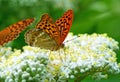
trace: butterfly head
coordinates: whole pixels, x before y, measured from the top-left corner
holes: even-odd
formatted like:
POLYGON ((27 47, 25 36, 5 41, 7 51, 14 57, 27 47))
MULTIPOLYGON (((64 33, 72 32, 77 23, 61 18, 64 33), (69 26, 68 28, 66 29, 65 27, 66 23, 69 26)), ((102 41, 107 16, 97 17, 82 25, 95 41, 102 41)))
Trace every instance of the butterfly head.
POLYGON ((60 48, 64 48, 65 45, 62 43, 60 47, 60 48))
POLYGON ((65 45, 63 43, 59 46, 54 47, 53 51, 56 51, 62 48, 64 48, 65 45))

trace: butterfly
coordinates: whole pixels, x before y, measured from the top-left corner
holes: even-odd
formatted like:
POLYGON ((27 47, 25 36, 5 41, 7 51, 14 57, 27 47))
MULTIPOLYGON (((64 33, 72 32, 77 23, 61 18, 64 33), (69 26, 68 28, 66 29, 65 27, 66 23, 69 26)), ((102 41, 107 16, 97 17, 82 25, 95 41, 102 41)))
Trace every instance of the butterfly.
POLYGON ((28 18, 30 19, 26 19, 22 21, 20 21, 14 24, 9 26, 1 31, 0 32, 0 44, 1 46, 10 41, 14 40, 16 37, 17 39, 17 37, 19 34, 20 33, 29 25, 34 21, 34 18, 28 18))
POLYGON ((69 31, 72 24, 73 18, 73 10, 69 10, 65 12, 62 17, 58 19, 54 22, 54 20, 48 15, 50 14, 46 14, 42 15, 41 19, 38 23, 35 28, 28 30, 25 34, 25 40, 28 45, 42 48, 50 50, 57 50, 63 47, 64 47, 63 41, 64 41, 69 31))

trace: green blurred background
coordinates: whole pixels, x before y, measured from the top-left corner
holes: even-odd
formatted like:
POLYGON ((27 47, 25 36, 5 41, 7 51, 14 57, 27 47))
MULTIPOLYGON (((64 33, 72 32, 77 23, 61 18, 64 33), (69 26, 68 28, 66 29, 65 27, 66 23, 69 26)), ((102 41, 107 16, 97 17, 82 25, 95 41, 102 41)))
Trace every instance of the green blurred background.
MULTIPOLYGON (((5 45, 6 46, 10 46, 13 48, 21 49, 23 47, 21 46, 27 45, 24 40, 24 34, 26 31, 27 30, 34 27, 39 20, 42 14, 47 13, 49 13, 52 17, 55 20, 59 18, 65 11, 69 9, 73 9, 74 13, 74 17, 73 24, 70 31, 74 33, 74 34, 78 34, 82 33, 82 34, 86 33, 90 34, 95 33, 107 33, 108 35, 109 36, 113 38, 120 43, 120 0, 0 0, 0 30, 1 30, 12 24, 13 24, 21 20, 28 18, 36 18, 35 22, 31 25, 24 31, 20 34, 20 35, 16 40, 12 41, 5 45)), ((86 78, 83 82, 114 82, 120 82, 120 75, 115 75, 117 76, 111 75, 109 78, 109 79, 97 81, 92 80, 90 77, 86 78)), ((118 50, 117 53, 117 61, 120 62, 120 54, 118 50)))

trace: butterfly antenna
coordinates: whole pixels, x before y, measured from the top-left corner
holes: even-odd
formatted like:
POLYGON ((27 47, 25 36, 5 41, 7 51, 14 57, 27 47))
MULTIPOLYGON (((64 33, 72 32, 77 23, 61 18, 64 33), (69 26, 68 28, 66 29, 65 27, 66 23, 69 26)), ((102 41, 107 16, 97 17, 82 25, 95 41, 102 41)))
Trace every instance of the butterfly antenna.
POLYGON ((76 37, 66 41, 63 43, 66 43, 76 39, 80 37, 81 36, 76 36, 76 37))

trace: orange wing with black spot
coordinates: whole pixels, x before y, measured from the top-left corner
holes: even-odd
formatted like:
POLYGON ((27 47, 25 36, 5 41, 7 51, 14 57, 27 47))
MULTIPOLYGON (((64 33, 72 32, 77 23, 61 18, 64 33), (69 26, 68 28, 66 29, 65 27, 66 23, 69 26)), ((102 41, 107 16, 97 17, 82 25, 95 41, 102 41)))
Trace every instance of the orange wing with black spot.
POLYGON ((72 24, 73 18, 73 10, 69 10, 67 11, 66 11, 62 17, 57 20, 56 20, 55 24, 56 24, 59 30, 60 34, 60 38, 59 41, 60 39, 59 44, 61 45, 65 39, 69 31, 72 24))
POLYGON ((59 30, 58 28, 51 17, 47 14, 43 14, 45 15, 42 15, 41 19, 36 26, 37 29, 41 29, 42 30, 46 33, 53 39, 57 42, 55 43, 57 43, 60 37, 59 30))
POLYGON ((12 25, 11 25, 3 30, 1 31, 0 32, 0 45, 4 45, 3 44, 8 42, 14 40, 19 34, 20 33, 29 25, 34 21, 34 18, 31 18, 21 21, 18 22, 12 25))

